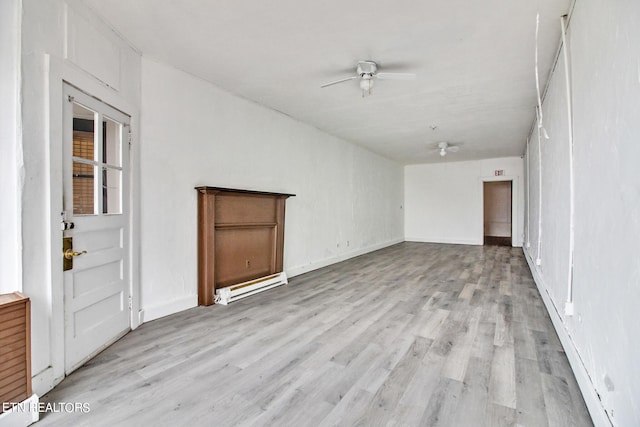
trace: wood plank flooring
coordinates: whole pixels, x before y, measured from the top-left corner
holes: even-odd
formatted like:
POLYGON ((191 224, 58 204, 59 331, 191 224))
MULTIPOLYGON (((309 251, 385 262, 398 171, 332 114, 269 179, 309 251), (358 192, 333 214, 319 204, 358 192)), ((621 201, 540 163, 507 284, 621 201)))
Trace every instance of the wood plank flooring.
POLYGON ((403 243, 291 279, 290 284, 225 306, 199 307, 141 325, 74 373, 41 399, 46 402, 89 402, 90 413, 44 413, 39 426, 89 425, 94 426, 264 426, 588 426, 592 424, 568 362, 530 274, 521 248, 403 243))

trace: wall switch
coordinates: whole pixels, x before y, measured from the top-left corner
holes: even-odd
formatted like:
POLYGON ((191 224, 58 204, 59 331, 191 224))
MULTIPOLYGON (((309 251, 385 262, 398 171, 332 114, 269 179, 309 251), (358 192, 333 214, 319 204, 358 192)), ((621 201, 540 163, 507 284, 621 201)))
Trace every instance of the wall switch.
POLYGON ((536 265, 539 266, 541 265, 541 260, 542 259, 538 258, 536 260, 536 265))

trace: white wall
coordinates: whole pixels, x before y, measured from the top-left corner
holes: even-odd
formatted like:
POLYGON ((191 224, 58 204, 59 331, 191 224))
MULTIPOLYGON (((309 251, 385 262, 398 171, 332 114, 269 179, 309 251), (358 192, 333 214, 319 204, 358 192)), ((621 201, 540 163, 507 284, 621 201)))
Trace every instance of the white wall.
POLYGON ((22 172, 22 158, 20 120, 20 48, 21 0, 5 0, 0 3, 0 101, 0 160, 0 192, 2 199, 0 206, 0 222, 2 229, 0 244, 0 294, 16 291, 22 291, 21 262, 20 255, 21 247, 20 200, 20 176, 22 172))
POLYGON ((64 79, 106 102, 132 114, 132 127, 136 136, 137 117, 140 93, 140 56, 78 1, 51 0, 44 2, 37 0, 22 0, 22 8, 22 133, 24 164, 24 184, 21 201, 23 292, 32 299, 32 368, 35 392, 42 395, 64 376, 62 270, 60 216, 62 209, 62 88, 64 79))
POLYGON ((640 300, 640 257, 636 254, 640 237, 640 143, 640 65, 637 48, 640 37, 640 3, 633 1, 586 0, 577 2, 570 26, 568 45, 573 110, 575 206, 574 224, 575 238, 573 293, 574 316, 565 314, 564 305, 568 298, 570 214, 568 123, 564 62, 561 56, 543 105, 544 125, 551 137, 539 146, 536 133, 531 139, 528 156, 530 200, 528 211, 530 247, 525 249, 541 293, 546 303, 596 425, 640 426, 640 342, 638 338, 638 304, 640 300), (535 266, 535 259, 540 259, 540 266, 535 266))
POLYGON ((403 240, 403 168, 393 162, 273 111, 238 97, 171 67, 143 58, 142 67, 142 263, 143 303, 145 321, 197 304, 196 186, 205 185, 297 194, 287 200, 286 213, 284 269, 291 276, 403 240))
POLYGON ((405 167, 405 240, 410 241, 483 245, 483 182, 491 180, 513 180, 513 210, 515 217, 513 224, 514 246, 521 246, 524 226, 524 196, 523 159, 519 158, 500 158, 475 161, 437 163, 418 165, 409 165, 405 167), (504 176, 495 177, 495 170, 504 170, 504 176))

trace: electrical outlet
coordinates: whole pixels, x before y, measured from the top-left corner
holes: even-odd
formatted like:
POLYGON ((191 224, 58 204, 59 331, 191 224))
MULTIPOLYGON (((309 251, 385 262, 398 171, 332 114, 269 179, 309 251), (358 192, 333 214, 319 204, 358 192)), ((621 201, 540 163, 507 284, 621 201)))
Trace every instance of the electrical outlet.
POLYGON ((568 316, 573 316, 574 314, 574 306, 573 302, 566 302, 565 305, 565 315, 568 316))
POLYGON ((246 260, 246 267, 247 269, 251 267, 251 265, 250 260, 246 260))

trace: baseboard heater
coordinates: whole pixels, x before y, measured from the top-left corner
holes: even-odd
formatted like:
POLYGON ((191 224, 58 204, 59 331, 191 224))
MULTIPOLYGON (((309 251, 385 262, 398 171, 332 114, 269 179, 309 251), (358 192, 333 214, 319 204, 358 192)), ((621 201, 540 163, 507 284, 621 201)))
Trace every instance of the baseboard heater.
POLYGON ((227 305, 231 302, 271 289, 278 286, 283 285, 288 283, 286 273, 282 272, 280 273, 271 275, 223 288, 216 289, 215 298, 215 303, 218 304, 227 305))

